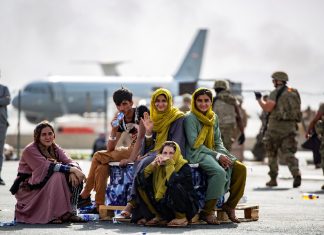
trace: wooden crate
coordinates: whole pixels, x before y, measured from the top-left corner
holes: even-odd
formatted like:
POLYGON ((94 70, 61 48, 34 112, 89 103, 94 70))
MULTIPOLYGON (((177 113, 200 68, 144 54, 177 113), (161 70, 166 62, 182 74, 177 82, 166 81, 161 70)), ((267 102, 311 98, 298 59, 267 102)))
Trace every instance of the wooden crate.
MULTIPOLYGON (((114 211, 117 210, 124 210, 125 206, 118 206, 104 205, 100 205, 99 208, 99 216, 100 220, 113 220, 114 215, 114 211)), ((131 220, 129 219, 121 219, 121 218, 117 220, 119 221, 128 222, 131 220)))
MULTIPOLYGON (((235 209, 236 210, 243 210, 244 212, 244 218, 239 218, 241 222, 245 222, 256 221, 259 219, 259 206, 257 205, 242 204, 238 204, 235 209)), ((126 207, 124 206, 114 206, 100 205, 99 210, 100 221, 101 220, 113 220, 114 216, 114 211, 117 210, 122 210, 126 207)), ((226 212, 221 209, 214 209, 217 214, 217 219, 222 223, 226 223, 231 222, 228 217, 226 213, 226 212)), ((120 218, 116 217, 115 220, 121 222, 130 222, 130 219, 120 218)), ((197 220, 196 222, 192 223, 193 224, 206 224, 206 222, 197 220)))

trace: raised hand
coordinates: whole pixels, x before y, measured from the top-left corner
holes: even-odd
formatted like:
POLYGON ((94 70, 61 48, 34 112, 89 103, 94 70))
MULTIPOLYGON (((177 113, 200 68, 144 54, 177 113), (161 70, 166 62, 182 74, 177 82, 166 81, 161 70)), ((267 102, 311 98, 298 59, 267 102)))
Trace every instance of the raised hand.
POLYGON ((141 118, 142 121, 146 131, 146 134, 150 134, 150 135, 152 134, 153 126, 153 122, 150 118, 149 114, 146 112, 144 112, 143 118, 141 118))

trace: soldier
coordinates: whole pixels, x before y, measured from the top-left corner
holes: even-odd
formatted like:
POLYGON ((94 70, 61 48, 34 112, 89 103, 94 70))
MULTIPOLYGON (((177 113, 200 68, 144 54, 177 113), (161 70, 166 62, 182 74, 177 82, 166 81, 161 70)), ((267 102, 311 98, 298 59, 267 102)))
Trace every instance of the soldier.
POLYGON ((239 129, 241 134, 238 139, 238 142, 240 145, 244 143, 245 139, 244 130, 242 119, 239 110, 238 103, 235 97, 230 93, 228 81, 223 80, 215 81, 214 88, 217 94, 214 100, 213 106, 213 110, 217 115, 219 119, 219 125, 224 146, 229 151, 231 151, 231 148, 234 141, 234 131, 237 125, 239 129))
POLYGON ((191 95, 187 93, 186 93, 182 95, 182 104, 180 108, 178 109, 181 111, 185 113, 189 112, 190 111, 191 99, 191 95))
MULTIPOLYGON (((315 125, 318 121, 319 127, 320 128, 316 128, 316 129, 321 140, 320 149, 321 161, 321 165, 324 175, 324 103, 321 103, 319 108, 315 116, 310 123, 307 130, 306 137, 307 138, 309 138, 313 133, 314 127, 315 129, 315 125)), ((324 190, 324 184, 321 189, 324 190)))
POLYGON ((284 72, 276 72, 272 74, 273 84, 275 88, 270 94, 268 99, 266 102, 261 98, 262 96, 260 92, 255 92, 256 99, 264 112, 270 112, 267 127, 263 140, 264 142, 266 153, 266 157, 268 157, 268 164, 270 169, 269 173, 271 180, 265 184, 266 186, 271 187, 277 186, 278 164, 278 151, 280 150, 281 156, 285 158, 289 169, 294 179, 293 184, 294 188, 301 186, 301 175, 298 164, 298 160, 295 156, 297 149, 296 132, 297 134, 297 122, 301 122, 300 98, 298 90, 287 87, 288 75, 284 72))
MULTIPOLYGON (((4 156, 3 154, 5 142, 6 135, 7 129, 9 125, 8 120, 7 107, 10 103, 11 100, 9 90, 7 86, 0 84, 0 185, 5 185, 4 181, 1 177, 1 173, 4 156)), ((1 69, 0 71, 0 78, 1 76, 1 69)))

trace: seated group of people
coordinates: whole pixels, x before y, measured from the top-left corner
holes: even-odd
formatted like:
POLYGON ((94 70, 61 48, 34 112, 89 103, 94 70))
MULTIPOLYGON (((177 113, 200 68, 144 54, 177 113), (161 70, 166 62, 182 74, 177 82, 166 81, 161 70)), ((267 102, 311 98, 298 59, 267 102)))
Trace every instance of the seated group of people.
MULTIPOLYGON (((109 162, 119 161, 121 166, 125 166, 129 163, 134 163, 134 176, 131 195, 122 215, 131 218, 134 223, 145 225, 165 224, 169 226, 185 226, 196 218, 200 218, 210 224, 219 224, 214 211, 218 199, 229 191, 230 195, 227 201, 222 208, 228 215, 230 220, 236 223, 240 222, 235 214, 235 207, 244 193, 246 177, 246 167, 235 158, 223 145, 217 116, 212 110, 212 92, 205 88, 199 88, 192 94, 191 111, 186 115, 173 105, 171 92, 161 88, 153 92, 149 111, 144 105, 133 109, 132 93, 124 87, 114 92, 113 97, 118 112, 122 112, 124 116, 117 126, 113 125, 108 139, 107 150, 98 151, 94 154, 85 186, 83 189, 84 175, 76 163, 66 156, 62 149, 54 143, 55 135, 53 128, 48 122, 42 122, 35 127, 34 142, 26 147, 22 155, 19 166, 17 179, 11 189, 17 200, 15 211, 16 221, 26 223, 58 223, 67 221, 76 222, 81 222, 76 213, 77 205, 85 205, 91 202, 90 198, 92 189, 96 192, 95 199, 97 209, 105 203, 105 194, 109 172, 109 162), (191 171, 188 163, 198 163, 200 167, 207 176, 207 190, 204 208, 199 209, 197 198, 193 187, 191 171), (123 132, 129 133, 133 139, 129 147, 115 147, 123 132)), ((112 123, 118 119, 116 115, 112 123)))

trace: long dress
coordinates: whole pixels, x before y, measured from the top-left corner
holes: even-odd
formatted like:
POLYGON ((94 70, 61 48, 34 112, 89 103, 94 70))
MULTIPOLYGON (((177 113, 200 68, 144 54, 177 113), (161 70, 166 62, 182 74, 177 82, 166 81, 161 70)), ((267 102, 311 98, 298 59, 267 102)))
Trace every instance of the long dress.
MULTIPOLYGON (((18 176, 15 182, 18 182, 18 189, 15 193, 15 195, 17 202, 15 206, 15 217, 17 222, 36 224, 36 223, 45 224, 59 217, 68 212, 72 212, 71 201, 70 203, 71 193, 65 174, 60 172, 54 172, 54 168, 55 164, 45 158, 40 152, 35 143, 30 143, 24 150, 18 168, 18 176)), ((68 165, 74 165, 73 161, 68 157, 60 147, 56 145, 56 154, 58 157, 58 162, 68 165)))
POLYGON ((234 156, 229 153, 224 146, 221 138, 221 134, 219 128, 218 119, 217 117, 214 126, 214 132, 215 150, 209 149, 204 144, 200 145, 197 149, 193 148, 194 143, 202 128, 202 125, 198 119, 193 113, 189 113, 185 118, 184 125, 187 141, 185 158, 192 164, 199 163, 199 167, 200 167, 207 173, 208 177, 208 185, 206 195, 206 200, 217 199, 225 194, 229 190, 232 171, 231 167, 230 169, 224 170, 215 158, 217 153, 223 154, 229 157, 233 162, 237 160, 234 156), (218 181, 218 179, 222 179, 222 181, 218 181))
MULTIPOLYGON (((141 201, 137 194, 136 187, 136 178, 137 174, 152 162, 155 158, 157 154, 157 151, 150 152, 150 150, 154 148, 154 145, 151 145, 148 149, 145 144, 145 142, 142 146, 142 155, 143 155, 147 156, 139 162, 135 162, 134 167, 134 177, 132 185, 131 193, 130 198, 127 199, 130 200, 135 200, 140 205, 141 201)), ((170 126, 170 128, 168 134, 167 140, 176 142, 179 146, 183 155, 185 147, 185 138, 183 125, 184 119, 185 118, 181 117, 173 122, 170 126)), ((137 208, 136 208, 132 215, 132 221, 135 222, 142 217, 144 213, 141 212, 141 208, 139 207, 137 208)), ((154 132, 153 135, 153 139, 154 139, 156 135, 154 132)), ((144 142, 146 141, 145 139, 144 142)))

